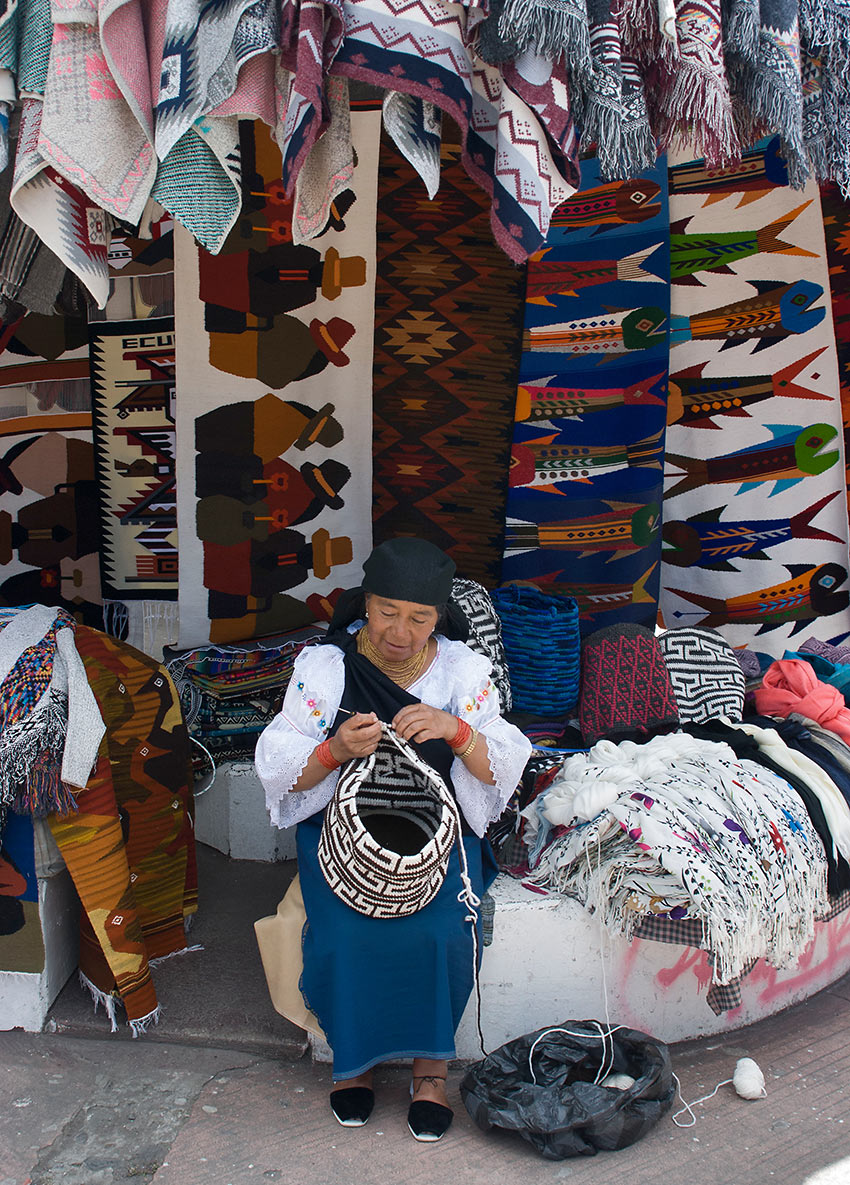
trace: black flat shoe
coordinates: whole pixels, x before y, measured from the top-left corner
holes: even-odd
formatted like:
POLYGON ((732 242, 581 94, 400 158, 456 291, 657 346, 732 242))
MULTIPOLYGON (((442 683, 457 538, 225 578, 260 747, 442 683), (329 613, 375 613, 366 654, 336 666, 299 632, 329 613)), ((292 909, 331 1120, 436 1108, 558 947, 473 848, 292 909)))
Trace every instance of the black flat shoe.
POLYGON ((411 1103, 408 1110, 408 1127, 415 1139, 421 1142, 435 1142, 442 1138, 451 1125, 454 1113, 449 1107, 428 1100, 419 1100, 411 1103))
POLYGON ((351 1127, 359 1127, 365 1125, 371 1115, 374 1104, 374 1091, 368 1087, 356 1086, 333 1091, 330 1095, 330 1105, 334 1116, 342 1126, 351 1127))

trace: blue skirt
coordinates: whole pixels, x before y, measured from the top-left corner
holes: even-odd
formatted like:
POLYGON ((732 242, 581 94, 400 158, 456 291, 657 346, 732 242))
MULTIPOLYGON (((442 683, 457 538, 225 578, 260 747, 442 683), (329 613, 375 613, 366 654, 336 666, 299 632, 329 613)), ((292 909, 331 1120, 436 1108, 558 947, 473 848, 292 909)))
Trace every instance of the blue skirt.
MULTIPOLYGON (((333 1051, 335 1080, 355 1077, 380 1062, 408 1057, 450 1059, 455 1056, 454 1035, 474 984, 472 924, 464 920, 468 910, 457 898, 462 889, 459 854, 453 849, 444 883, 432 902, 412 916, 381 920, 364 916, 343 903, 329 887, 318 865, 317 850, 324 813, 319 813, 297 826, 297 851, 300 881, 307 917, 303 933, 303 970, 300 986, 306 1004, 319 1021, 333 1051)), ((471 884, 479 898, 492 882, 497 871, 488 842, 472 835, 463 836, 471 884)), ((479 951, 481 947, 481 925, 478 921, 479 951)))

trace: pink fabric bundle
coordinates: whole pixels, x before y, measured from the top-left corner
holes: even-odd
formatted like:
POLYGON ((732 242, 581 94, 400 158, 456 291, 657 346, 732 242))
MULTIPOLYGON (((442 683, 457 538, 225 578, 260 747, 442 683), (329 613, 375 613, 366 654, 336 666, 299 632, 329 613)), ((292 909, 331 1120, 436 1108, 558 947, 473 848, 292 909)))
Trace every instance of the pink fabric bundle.
POLYGON ((846 707, 843 695, 834 687, 819 680, 810 664, 800 659, 783 659, 774 661, 765 673, 762 685, 754 694, 756 706, 762 714, 785 717, 794 711, 813 720, 850 742, 850 710, 846 707))

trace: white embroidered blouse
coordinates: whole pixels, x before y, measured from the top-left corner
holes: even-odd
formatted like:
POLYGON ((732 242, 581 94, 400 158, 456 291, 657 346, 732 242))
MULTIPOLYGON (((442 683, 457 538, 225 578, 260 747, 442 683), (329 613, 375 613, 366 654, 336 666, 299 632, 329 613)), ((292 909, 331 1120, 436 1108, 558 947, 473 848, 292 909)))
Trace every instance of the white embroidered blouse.
MULTIPOLYGON (((513 725, 501 718, 498 693, 491 680, 489 660, 460 643, 436 634, 437 652, 433 662, 407 690, 422 702, 451 713, 472 725, 486 741, 489 763, 496 784, 490 785, 474 777, 459 758, 452 761, 451 776, 459 806, 472 830, 481 837, 491 821, 498 818, 517 785, 531 750, 531 742, 513 725)), ((305 647, 298 656, 281 711, 260 735, 255 754, 255 767, 266 794, 266 803, 272 822, 281 829, 292 826, 324 808, 331 799, 339 774, 334 770, 309 790, 290 793, 315 746, 328 735, 341 700, 345 679, 343 652, 332 644, 305 647)))

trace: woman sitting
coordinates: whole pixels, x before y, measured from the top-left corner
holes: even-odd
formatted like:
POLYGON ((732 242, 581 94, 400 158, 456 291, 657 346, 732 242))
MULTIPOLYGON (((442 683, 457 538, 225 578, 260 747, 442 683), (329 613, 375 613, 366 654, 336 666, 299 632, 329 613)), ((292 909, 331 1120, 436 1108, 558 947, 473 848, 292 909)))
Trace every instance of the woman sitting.
POLYGON ((379 544, 365 562, 362 586, 341 596, 325 642, 301 651, 280 713, 260 736, 255 763, 273 823, 282 828, 296 823, 299 875, 307 919, 303 935, 302 995, 321 1025, 333 1052, 334 1085, 330 1107, 341 1124, 356 1127, 366 1122, 373 1107, 372 1068, 383 1061, 413 1058, 409 1126, 415 1138, 430 1142, 443 1136, 452 1119, 445 1088, 447 1060, 455 1056, 454 1035, 474 983, 474 945, 457 852, 452 853, 443 885, 431 902, 409 916, 380 919, 357 912, 335 895, 321 872, 317 852, 326 806, 334 794, 341 764, 367 757, 377 749, 384 721, 441 775, 460 807, 463 844, 471 887, 480 898, 497 871, 484 834, 489 823, 500 815, 522 773, 532 746, 519 730, 501 718, 488 660, 463 644, 468 632, 464 616, 450 600, 455 563, 438 548, 422 540, 403 538, 379 544))

